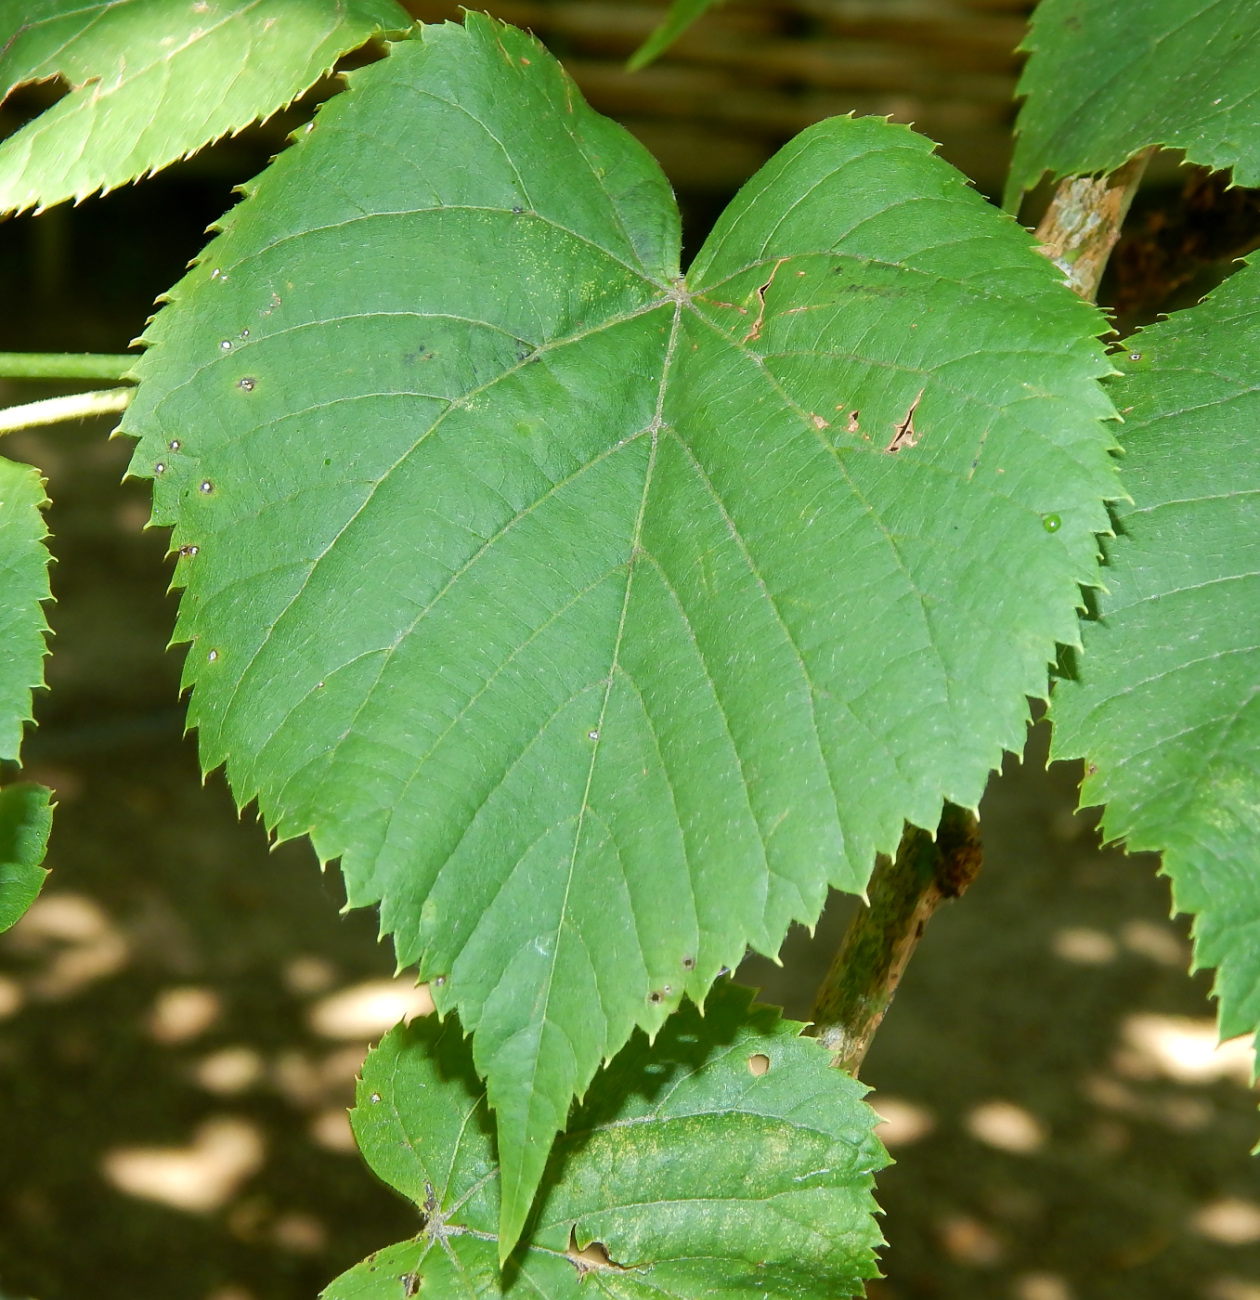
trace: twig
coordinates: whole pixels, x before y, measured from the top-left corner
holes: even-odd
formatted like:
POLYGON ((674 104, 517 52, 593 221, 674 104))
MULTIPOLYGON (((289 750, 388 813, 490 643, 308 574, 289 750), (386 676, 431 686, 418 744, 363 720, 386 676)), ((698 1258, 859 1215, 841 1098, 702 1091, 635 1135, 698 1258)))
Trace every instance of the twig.
POLYGON ((0 353, 0 378, 70 380, 84 380, 119 382, 126 381, 139 355, 15 353, 0 353))
POLYGON ((1052 201, 1036 232, 1041 251, 1064 272, 1070 288, 1087 301, 1094 301, 1107 260, 1118 239, 1123 222, 1154 149, 1149 147, 1111 174, 1100 178, 1081 176, 1069 177, 1060 182, 1052 201))
POLYGON ((895 859, 880 857, 869 887, 869 902, 852 920, 817 996, 813 1016, 816 1036, 834 1054, 832 1064, 856 1074, 894 995, 904 971, 930 917, 943 901, 961 896, 978 872, 983 861, 978 824, 974 815, 947 802, 935 838, 919 828, 907 827, 895 859))
POLYGON ((135 393, 135 388, 115 388, 65 396, 0 409, 0 435, 23 429, 121 411, 127 407, 135 393))

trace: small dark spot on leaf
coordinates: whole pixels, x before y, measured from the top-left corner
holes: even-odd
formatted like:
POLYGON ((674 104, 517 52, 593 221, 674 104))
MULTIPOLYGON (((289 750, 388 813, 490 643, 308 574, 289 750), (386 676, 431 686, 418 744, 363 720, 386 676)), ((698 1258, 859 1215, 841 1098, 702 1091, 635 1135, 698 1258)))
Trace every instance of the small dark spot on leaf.
POLYGON ((176 439, 170 441, 168 445, 170 450, 173 452, 178 452, 182 446, 180 440, 176 439))
POLYGON ((245 328, 240 331, 239 338, 243 340, 248 339, 250 335, 250 330, 247 328, 245 328))
POLYGON ((178 553, 181 558, 188 558, 197 555, 199 549, 197 545, 193 544, 188 544, 180 547, 178 553))
POLYGON ((208 479, 202 481, 199 485, 199 491, 204 494, 208 495, 213 493, 214 489, 213 483, 208 479))
POLYGON ((403 1285, 403 1295, 406 1297, 413 1297, 419 1292, 421 1284, 421 1276, 417 1273, 414 1272, 403 1275, 400 1279, 403 1285))
POLYGON ((221 341, 220 346, 221 350, 226 351, 230 350, 233 346, 231 340, 225 340, 227 339, 221 341))
POLYGON ((766 1055, 762 1053, 757 1053, 752 1055, 748 1059, 748 1066, 752 1074, 756 1077, 760 1077, 766 1073, 770 1067, 770 1058, 766 1055))
POLYGON ((513 206, 512 210, 513 214, 520 214, 523 212, 523 208, 520 206, 513 206))
POLYGON ((1129 354, 1129 359, 1133 362, 1140 362, 1142 359, 1142 354, 1135 352, 1129 354))
POLYGON ((219 654, 216 649, 211 649, 208 653, 207 658, 209 662, 213 662, 217 661, 219 654))
POLYGON ((695 968, 696 962, 695 957, 687 956, 682 959, 682 965, 685 970, 691 970, 695 968))
POLYGON ((159 462, 154 465, 154 475, 160 475, 166 471, 166 464, 159 462))
POLYGON ((247 376, 242 378, 237 382, 237 387, 245 392, 249 392, 253 391, 257 384, 257 380, 253 377, 247 376))
POLYGON ((661 1004, 664 1000, 664 993, 659 990, 652 990, 648 996, 648 1001, 653 1004, 661 1004))
POLYGON ((445 985, 447 977, 442 975, 433 978, 432 983, 435 987, 440 988, 445 985))

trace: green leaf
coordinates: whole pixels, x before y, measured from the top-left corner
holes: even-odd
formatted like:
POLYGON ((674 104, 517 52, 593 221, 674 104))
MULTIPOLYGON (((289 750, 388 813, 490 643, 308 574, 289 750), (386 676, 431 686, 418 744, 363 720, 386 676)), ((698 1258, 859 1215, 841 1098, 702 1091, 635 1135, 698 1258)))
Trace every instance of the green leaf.
POLYGON ((3 0, 0 4, 0 99, 19 85, 62 76, 72 92, 0 145, 0 212, 14 212, 108 190, 155 171, 287 105, 333 67, 338 57, 384 31, 407 29, 411 19, 394 0, 200 0, 178 4, 167 0, 3 0))
POLYGON ((18 783, 0 790, 0 932, 10 928, 23 914, 38 895, 49 872, 42 867, 52 820, 51 790, 32 783, 18 783))
POLYGON ((496 1112, 504 1174, 503 1240, 514 1241, 571 1102, 638 1025, 655 1032, 685 992, 697 1001, 748 946, 775 953, 792 919, 816 920, 830 885, 860 892, 877 852, 894 850, 905 820, 934 828, 944 799, 973 808, 1003 750, 1022 746, 1029 696, 1043 696, 1056 642, 1076 642, 1079 584, 1097 581, 1096 540, 1115 486, 1095 312, 1068 292, 1024 231, 984 202, 921 136, 878 119, 834 119, 811 128, 774 158, 734 201, 682 282, 677 212, 663 174, 628 133, 589 110, 562 70, 531 37, 473 15, 400 44, 322 110, 316 129, 276 161, 154 322, 124 429, 141 437, 132 472, 155 477, 155 520, 175 526, 186 673, 203 757, 285 837, 309 832, 321 859, 340 858, 352 906, 378 903, 403 965, 418 961, 442 1009, 458 1008, 496 1112))
POLYGON ((627 62, 630 70, 639 70, 653 61, 668 48, 694 23, 720 0, 672 0, 665 19, 656 27, 648 38, 627 62))
POLYGON ((1082 805, 1106 804, 1103 831, 1135 851, 1162 851, 1177 909, 1195 914, 1196 965, 1216 967, 1222 1035, 1252 1032, 1260 1022, 1260 607, 1260 368, 1260 269, 1249 267, 1236 273, 1204 303, 1132 336, 1112 393, 1124 413, 1124 481, 1134 503, 1117 510, 1119 534, 1110 544, 1099 620, 1086 626, 1078 679, 1059 682, 1054 692, 1054 757, 1087 759, 1082 805))
POLYGON ((47 529, 42 511, 48 503, 38 469, 0 458, 0 760, 18 760, 24 723, 31 720, 32 689, 44 686, 43 664, 48 628, 40 603, 51 598, 48 576, 50 557, 45 544, 47 529))
POLYGON ((1184 150, 1188 161, 1217 169, 1233 167, 1236 184, 1260 185, 1260 9, 1253 0, 1042 0, 1023 48, 1032 52, 1017 91, 1027 98, 1017 122, 1018 139, 1004 200, 1009 208, 1048 171, 1054 176, 1113 171, 1150 144, 1184 150))
POLYGON ((862 1295, 862 1279, 877 1275, 873 1248, 883 1243, 874 1216, 873 1173, 887 1164, 861 1084, 829 1065, 829 1054, 775 1009, 751 1003, 752 992, 722 980, 711 993, 704 1015, 688 1003, 649 1046, 641 1032, 598 1079, 551 1156, 528 1236, 500 1275, 496 1248, 500 1193, 490 1119, 465 1040, 456 1024, 430 1018, 393 1031, 366 1061, 352 1120, 361 1149, 377 1174, 421 1207, 425 1225, 415 1239, 386 1248, 341 1276, 324 1293, 325 1300, 392 1300, 401 1295, 497 1297, 514 1288, 557 1300, 591 1289, 626 1300, 677 1297, 789 1296, 799 1299, 862 1295))
MULTIPOLYGON (((30 720, 32 689, 42 686, 47 626, 41 603, 49 598, 47 530, 42 511, 47 502, 39 471, 0 457, 0 759, 18 760, 24 723, 30 720)), ((50 791, 39 785, 19 783, 0 790, 0 932, 12 926, 36 897, 48 873, 41 867, 51 823, 50 791)))

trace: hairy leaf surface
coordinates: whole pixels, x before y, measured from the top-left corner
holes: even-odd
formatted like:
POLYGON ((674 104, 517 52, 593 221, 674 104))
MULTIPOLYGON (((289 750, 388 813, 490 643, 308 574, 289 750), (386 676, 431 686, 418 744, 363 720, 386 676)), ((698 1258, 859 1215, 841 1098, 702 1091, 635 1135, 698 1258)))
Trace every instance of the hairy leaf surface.
POLYGON ((24 83, 64 78, 72 92, 0 145, 0 213, 47 206, 116 187, 158 169, 287 105, 329 70, 340 56, 386 30, 405 30, 411 19, 394 0, 88 0, 0 0, 0 98, 24 83))
POLYGON ((1095 312, 1066 291, 1026 234, 985 202, 915 134, 877 119, 825 121, 791 143, 740 193, 682 280, 677 212, 663 174, 625 131, 590 111, 560 67, 526 35, 473 16, 398 45, 321 112, 315 131, 278 159, 156 320, 124 428, 142 437, 132 469, 155 478, 155 519, 175 525, 186 672, 206 767, 225 763, 233 789, 285 837, 309 832, 322 859, 340 858, 352 905, 380 902, 383 927, 470 1031, 500 1129, 505 1242, 514 1239, 571 1102, 638 1025, 654 1031, 686 992, 696 1001, 748 945, 774 953, 792 919, 815 920, 830 885, 862 890, 876 852, 894 849, 905 819, 935 827, 943 798, 974 807, 1002 750, 1021 746, 1030 695, 1043 695, 1055 642, 1076 642, 1078 584, 1097 581, 1095 532, 1109 526, 1102 499, 1115 494, 1095 312))
POLYGON ((1217 169, 1233 167, 1237 184, 1260 185, 1260 7, 1252 0, 1042 0, 1023 48, 1032 52, 1017 92, 1027 98, 1017 121, 1018 139, 1005 197, 1010 207, 1048 171, 1054 176, 1113 171, 1149 144, 1185 150, 1187 160, 1217 169))
POLYGON ((17 783, 0 790, 0 932, 10 928, 22 915, 38 895, 48 874, 42 866, 52 821, 51 792, 45 787, 31 783, 17 783))
POLYGON ((859 1083, 829 1065, 829 1054, 775 1009, 751 1003, 751 991, 722 980, 711 993, 704 1015, 688 1003, 649 1046, 641 1032, 594 1083, 588 1098, 554 1148, 526 1239, 500 1275, 497 1247, 500 1189, 490 1117, 459 1025, 430 1018, 393 1031, 366 1061, 352 1120, 362 1150, 377 1174, 420 1206, 425 1225, 417 1237, 379 1252, 337 1279, 324 1294, 327 1300, 391 1300, 403 1293, 442 1299, 502 1296, 508 1290, 559 1300, 593 1292, 628 1300, 674 1297, 792 1296, 801 1300, 862 1294, 862 1279, 876 1275, 874 1248, 883 1243, 874 1218, 873 1173, 888 1163, 859 1083))
POLYGON ((1260 270, 1253 266, 1237 272, 1205 302, 1133 336, 1113 393, 1124 416, 1125 483, 1134 503, 1117 509, 1121 532, 1110 544, 1099 620, 1086 626, 1078 680, 1058 684, 1053 705, 1055 756, 1087 759, 1082 804, 1106 804, 1103 831, 1136 851, 1162 851, 1177 909, 1195 914, 1196 964, 1216 967, 1222 1034, 1252 1032, 1260 1022, 1260 442, 1255 434, 1260 423, 1260 270))

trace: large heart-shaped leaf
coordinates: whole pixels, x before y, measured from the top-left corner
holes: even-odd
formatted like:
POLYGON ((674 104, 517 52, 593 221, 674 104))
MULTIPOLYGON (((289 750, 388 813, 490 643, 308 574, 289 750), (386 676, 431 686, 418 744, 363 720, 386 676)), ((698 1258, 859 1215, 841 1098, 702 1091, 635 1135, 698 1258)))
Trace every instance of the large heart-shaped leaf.
POLYGON ((19 211, 108 190, 156 170, 287 105, 330 69, 340 56, 386 30, 405 30, 411 19, 393 0, 144 0, 7 0, 0 8, 0 99, 21 84, 63 77, 72 92, 0 145, 0 212, 19 211))
POLYGON ((527 35, 473 16, 398 45, 322 111, 315 130, 276 161, 157 318, 124 429, 141 436, 133 472, 155 476, 155 520, 175 525, 186 671, 203 757, 285 837, 309 832, 322 859, 340 858, 352 905, 381 904, 382 925, 469 1030, 499 1123, 505 1243, 514 1240, 571 1101, 639 1025, 654 1031, 686 991, 696 1001, 748 945, 774 953, 792 919, 815 920, 830 885, 861 891, 876 852, 894 849, 905 819, 935 827, 944 797, 973 808, 1003 749, 1022 745, 1028 695, 1043 695, 1055 642, 1076 642, 1079 584, 1097 581, 1095 532, 1109 527, 1102 499, 1115 494, 1095 312, 1064 289, 1027 234, 985 202, 915 134, 877 119, 835 119, 808 130, 748 183, 682 280, 677 213, 664 176, 630 135, 588 109, 561 68, 527 35))
POLYGON ((1195 913, 1196 964, 1216 967, 1222 1034, 1253 1032, 1260 1023, 1260 439, 1260 268, 1241 269, 1206 301, 1130 338, 1113 393, 1124 414, 1125 483, 1134 503, 1117 510, 1121 533, 1110 544, 1099 621, 1087 624, 1077 680, 1060 682, 1054 694, 1055 756, 1088 760, 1082 804, 1106 804, 1103 831, 1135 850, 1163 851, 1177 909, 1195 913))
POLYGON ((882 1241, 874 1216, 873 1173, 889 1162, 873 1131, 876 1116, 862 1100, 864 1086, 829 1065, 829 1054, 772 1008, 750 1004, 751 992, 723 980, 713 991, 703 1016, 689 1003, 650 1046, 640 1033, 593 1085, 590 1096, 554 1149, 527 1237, 501 1274, 497 1250, 500 1186, 490 1119, 465 1040, 456 1024, 428 1019, 393 1031, 366 1061, 352 1119, 361 1148, 376 1172, 420 1207, 424 1226, 416 1238, 384 1249, 340 1277, 324 1293, 325 1300, 393 1300, 401 1295, 494 1300, 510 1290, 563 1300, 593 1291, 626 1300, 660 1297, 731 1300, 750 1294, 820 1300, 862 1294, 862 1279, 876 1275, 874 1250, 882 1241))
POLYGON ((1233 167, 1236 182, 1248 186, 1260 185, 1260 7, 1252 0, 1042 0, 1023 48, 1032 51, 1018 90, 1027 99, 1019 115, 1017 144, 1005 195, 1009 207, 1047 171, 1055 176, 1112 171, 1150 144, 1184 150, 1189 161, 1217 168, 1233 167))

